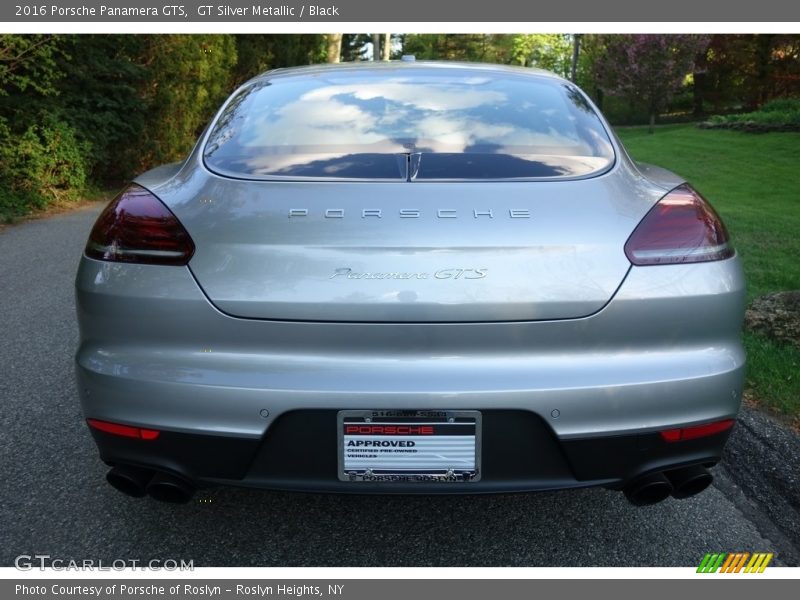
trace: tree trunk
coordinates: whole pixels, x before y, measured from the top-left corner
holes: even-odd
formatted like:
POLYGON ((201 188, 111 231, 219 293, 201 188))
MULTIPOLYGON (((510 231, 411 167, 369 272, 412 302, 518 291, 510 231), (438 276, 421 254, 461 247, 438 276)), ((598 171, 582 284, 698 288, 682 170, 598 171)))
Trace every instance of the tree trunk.
POLYGON ((702 119, 705 115, 704 104, 706 84, 706 72, 695 72, 693 75, 693 116, 697 119, 702 119))
POLYGON ((385 33, 384 36, 382 50, 382 60, 389 61, 391 56, 391 33, 385 33))
POLYGON ((342 33, 338 34, 327 34, 326 38, 327 56, 327 63, 339 63, 340 59, 342 42, 342 33))
POLYGON ((372 46, 373 44, 372 53, 372 60, 375 61, 379 60, 380 54, 380 34, 372 34, 372 46))
POLYGON ((766 101, 771 98, 771 77, 772 65, 771 63, 774 34, 761 34, 756 36, 756 81, 757 85, 754 97, 755 105, 751 107, 756 110, 766 101))
POLYGON ((694 118, 699 119, 705 117, 704 103, 707 84, 708 60, 708 48, 706 47, 695 56, 693 75, 693 114, 694 118))
POLYGON ((648 133, 653 135, 654 131, 654 127, 655 123, 656 115, 655 111, 651 109, 650 113, 649 126, 648 133))
POLYGON ((574 84, 576 82, 577 70, 579 56, 580 50, 581 38, 581 34, 573 34, 573 49, 571 65, 571 75, 570 79, 574 84))

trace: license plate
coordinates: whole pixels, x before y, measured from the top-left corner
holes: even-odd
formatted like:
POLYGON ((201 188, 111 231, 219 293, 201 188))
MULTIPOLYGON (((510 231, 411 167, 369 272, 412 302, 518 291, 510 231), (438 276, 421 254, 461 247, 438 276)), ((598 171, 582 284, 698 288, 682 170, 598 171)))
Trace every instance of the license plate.
POLYGON ((353 482, 474 482, 480 480, 481 428, 481 414, 477 411, 434 411, 347 410, 338 412, 338 450, 339 480, 353 482))

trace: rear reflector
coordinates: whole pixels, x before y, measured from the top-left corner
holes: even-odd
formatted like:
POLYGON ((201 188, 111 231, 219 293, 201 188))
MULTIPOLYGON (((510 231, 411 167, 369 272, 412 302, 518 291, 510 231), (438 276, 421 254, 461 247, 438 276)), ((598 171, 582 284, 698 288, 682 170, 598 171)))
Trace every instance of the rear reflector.
POLYGON ((638 225, 625 245, 625 254, 633 265, 651 265, 704 262, 727 259, 734 255, 734 251, 729 242, 728 233, 722 221, 708 202, 688 184, 684 184, 671 191, 652 208, 638 225))
POLYGON ((153 440, 159 437, 160 432, 156 430, 146 429, 119 424, 92 419, 87 419, 87 423, 92 427, 98 430, 115 435, 146 440, 153 440))
POLYGON ((666 430, 660 432, 662 439, 668 442, 674 442, 695 439, 714 435, 730 429, 733 425, 735 421, 732 419, 728 419, 707 424, 683 428, 666 430))
POLYGON ((99 216, 91 232, 85 251, 88 257, 102 261, 165 265, 186 265, 194 253, 194 245, 189 235, 175 216, 160 200, 147 190, 137 185, 131 185, 116 197, 99 216))

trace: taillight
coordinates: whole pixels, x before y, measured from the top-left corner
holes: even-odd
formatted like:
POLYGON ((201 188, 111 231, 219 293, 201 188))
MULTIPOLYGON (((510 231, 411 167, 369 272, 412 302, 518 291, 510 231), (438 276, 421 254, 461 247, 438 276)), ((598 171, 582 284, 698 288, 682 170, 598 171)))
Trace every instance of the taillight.
POLYGON ((709 436, 724 432, 733 427, 735 421, 732 419, 727 419, 702 425, 688 427, 661 431, 660 435, 664 441, 670 442, 674 442, 695 439, 709 436))
POLYGON ((725 259, 733 256, 734 251, 729 242, 728 232, 718 215, 705 199, 689 185, 684 184, 671 191, 655 205, 639 224, 625 245, 625 254, 633 265, 648 265, 705 262, 725 259))
POLYGON ((85 251, 88 257, 104 261, 166 265, 186 265, 194 252, 194 245, 189 235, 177 219, 162 202, 147 190, 137 185, 131 185, 117 196, 105 209, 98 218, 91 232, 85 251))
POLYGON ((156 440, 159 436, 161 431, 135 427, 126 425, 93 419, 87 419, 87 423, 93 428, 116 436, 135 438, 145 440, 156 440))

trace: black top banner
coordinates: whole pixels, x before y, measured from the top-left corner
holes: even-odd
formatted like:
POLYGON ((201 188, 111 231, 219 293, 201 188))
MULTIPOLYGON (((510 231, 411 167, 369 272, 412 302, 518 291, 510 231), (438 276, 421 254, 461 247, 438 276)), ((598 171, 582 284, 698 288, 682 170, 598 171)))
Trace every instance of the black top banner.
POLYGON ((83 0, 15 1, 0 4, 0 20, 7 23, 66 22, 229 22, 253 23, 288 22, 439 22, 443 23, 516 22, 704 22, 712 23, 755 22, 800 22, 800 3, 783 0, 761 0, 757 3, 740 0, 672 0, 668 2, 633 0, 573 0, 567 2, 504 0, 321 0, 316 3, 294 0, 271 1, 265 0, 227 0, 223 2, 206 1, 166 0, 83 0))

